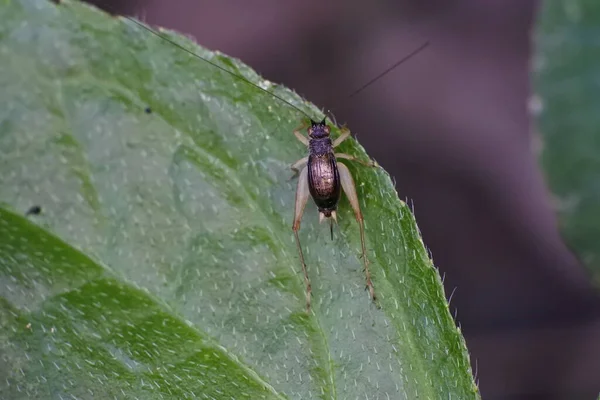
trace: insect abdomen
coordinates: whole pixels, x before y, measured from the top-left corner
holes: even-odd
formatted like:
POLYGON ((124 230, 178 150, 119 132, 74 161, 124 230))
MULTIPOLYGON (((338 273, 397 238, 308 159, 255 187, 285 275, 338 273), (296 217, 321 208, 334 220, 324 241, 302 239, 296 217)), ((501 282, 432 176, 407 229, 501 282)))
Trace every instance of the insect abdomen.
POLYGON ((307 163, 308 171, 308 182, 309 190, 319 210, 325 214, 325 216, 329 216, 331 212, 337 209, 337 205, 341 194, 341 188, 339 174, 335 157, 333 153, 327 153, 316 155, 310 155, 307 163))

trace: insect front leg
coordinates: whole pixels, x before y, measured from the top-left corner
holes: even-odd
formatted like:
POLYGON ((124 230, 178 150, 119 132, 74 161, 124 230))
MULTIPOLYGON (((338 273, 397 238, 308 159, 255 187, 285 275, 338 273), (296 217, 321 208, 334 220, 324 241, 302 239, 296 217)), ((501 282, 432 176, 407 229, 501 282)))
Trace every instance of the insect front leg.
POLYGON ((302 167, 305 166, 308 161, 308 156, 299 160, 293 164, 292 163, 291 168, 294 172, 293 176, 288 180, 290 180, 294 179, 299 173, 302 167))
POLYGON ((373 302, 376 298, 369 269, 369 264, 366 251, 363 216, 361 212, 353 178, 347 167, 341 163, 337 163, 339 174, 343 190, 346 194, 353 209, 357 221, 359 225, 362 254, 362 258, 364 263, 366 278, 366 284, 373 302))
POLYGON ((305 120, 303 123, 296 128, 293 132, 297 139, 301 142, 308 147, 309 145, 309 139, 300 132, 302 131, 308 127, 308 126, 305 120))
POLYGON ((339 137, 333 141, 332 146, 334 148, 338 146, 349 137, 350 137, 351 133, 351 131, 345 126, 341 128, 341 133, 339 137))
MULTIPOLYGON (((334 157, 339 158, 347 159, 351 161, 356 161, 366 166, 373 167, 379 167, 379 164, 372 160, 368 162, 363 161, 353 156, 343 153, 336 153, 334 157)), ((338 138, 333 141, 332 146, 334 148, 338 146, 343 142, 351 136, 351 132, 348 128, 344 126, 341 130, 341 134, 338 138)))
POLYGON ((305 166, 300 173, 300 176, 298 181, 295 201, 294 220, 292 228, 295 238, 303 272, 306 291, 306 310, 309 314, 311 303, 311 286, 307 271, 307 267, 305 263, 298 233, 304 209, 310 194, 308 182, 308 170, 305 166))

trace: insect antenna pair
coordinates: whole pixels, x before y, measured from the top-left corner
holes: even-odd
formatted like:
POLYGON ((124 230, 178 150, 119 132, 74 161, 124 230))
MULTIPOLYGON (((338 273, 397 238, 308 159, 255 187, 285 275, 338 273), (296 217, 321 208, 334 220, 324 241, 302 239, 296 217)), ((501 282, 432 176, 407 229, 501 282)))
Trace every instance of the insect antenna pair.
MULTIPOLYGON (((342 190, 346 195, 355 215, 359 228, 361 247, 361 256, 364 266, 366 287, 372 300, 377 300, 370 273, 365 241, 364 220, 359 204, 355 183, 349 169, 339 159, 358 162, 367 167, 379 167, 375 160, 364 161, 345 153, 335 152, 335 148, 351 136, 351 131, 343 125, 339 138, 331 139, 331 126, 327 124, 326 117, 319 121, 315 121, 305 112, 284 98, 231 71, 216 63, 197 54, 128 15, 123 17, 194 57, 205 62, 260 91, 274 97, 303 114, 306 118, 293 132, 294 136, 307 147, 308 155, 292 164, 291 168, 294 172, 294 177, 298 176, 292 228, 303 273, 305 285, 306 311, 311 312, 311 285, 299 235, 301 221, 308 198, 312 198, 318 209, 320 223, 328 219, 330 226, 330 235, 333 240, 333 223, 337 221, 337 209, 342 190), (306 137, 302 132, 306 129, 306 137)), ((347 98, 354 97, 403 63, 422 51, 430 44, 426 42, 393 64, 347 96, 347 98)), ((338 126, 334 118, 330 118, 334 126, 338 126)), ((103 4, 99 0, 95 4, 103 4)), ((108 3, 103 6, 109 7, 108 3)))

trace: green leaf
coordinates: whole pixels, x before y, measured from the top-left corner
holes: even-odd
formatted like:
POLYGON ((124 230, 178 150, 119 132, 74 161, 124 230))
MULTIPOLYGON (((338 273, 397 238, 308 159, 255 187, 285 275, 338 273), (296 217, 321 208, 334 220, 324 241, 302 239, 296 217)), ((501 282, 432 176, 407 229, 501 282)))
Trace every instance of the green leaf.
POLYGON ((554 196, 563 237, 595 275, 596 279, 600 280, 600 136, 600 55, 600 3, 594 0, 573 0, 568 2, 556 1, 543 2, 542 12, 539 18, 537 37, 537 53, 534 60, 535 86, 542 107, 539 122, 543 145, 541 160, 549 185, 554 196))
MULTIPOLYGON (((358 228, 346 198, 341 201, 334 241, 310 202, 300 231, 313 288, 313 314, 305 314, 303 280, 291 229, 295 187, 289 166, 307 152, 291 133, 301 117, 296 110, 186 53, 127 20, 113 18, 87 6, 69 1, 59 5, 41 0, 0 2, 0 186, 0 333, 2 338, 0 398, 280 399, 479 399, 464 342, 450 315, 439 276, 427 254, 410 210, 399 200, 387 172, 350 164, 365 215, 368 251, 380 308, 375 307, 365 291, 358 228), (35 205, 42 211, 25 213, 35 205)), ((238 61, 202 49, 183 37, 168 33, 171 39, 265 87, 317 117, 321 112, 288 90, 268 83, 238 61)), ((365 152, 351 139, 341 149, 366 159, 365 152)))

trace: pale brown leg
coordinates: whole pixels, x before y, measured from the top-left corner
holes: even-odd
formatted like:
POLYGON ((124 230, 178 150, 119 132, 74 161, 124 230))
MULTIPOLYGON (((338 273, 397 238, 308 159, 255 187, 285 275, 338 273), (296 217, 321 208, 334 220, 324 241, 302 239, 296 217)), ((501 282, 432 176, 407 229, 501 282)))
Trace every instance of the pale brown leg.
POLYGON ((335 153, 335 157, 357 162, 369 167, 379 167, 379 165, 376 161, 372 160, 368 161, 368 162, 361 160, 356 157, 343 153, 335 153))
POLYGON ((308 161, 308 156, 299 160, 293 164, 292 163, 291 168, 294 172, 294 173, 291 178, 287 181, 294 179, 299 174, 300 170, 308 161))
POLYGON ((337 147, 339 145, 349 137, 350 137, 351 131, 347 128, 345 126, 341 128, 341 132, 340 136, 336 139, 334 140, 332 144, 333 148, 337 147))
POLYGON ((308 138, 301 133, 301 131, 307 128, 307 124, 308 123, 304 122, 296 128, 293 132, 297 139, 301 142, 308 147, 309 143, 309 142, 308 138))
POLYGON ((295 201, 294 220, 292 228, 295 238, 304 276, 306 291, 306 310, 309 314, 311 305, 311 286, 307 271, 307 267, 303 255, 298 233, 304 209, 310 194, 308 183, 308 170, 305 166, 300 173, 300 176, 298 181, 295 201))
POLYGON ((355 214, 356 219, 359 225, 361 242, 362 256, 364 264, 366 277, 366 284, 373 302, 376 298, 373 285, 371 279, 369 268, 369 264, 366 252, 363 217, 361 212, 354 182, 351 174, 347 167, 341 163, 337 163, 342 187, 348 198, 355 214))

